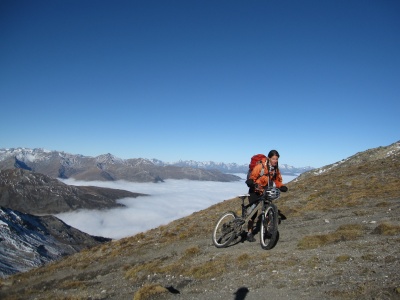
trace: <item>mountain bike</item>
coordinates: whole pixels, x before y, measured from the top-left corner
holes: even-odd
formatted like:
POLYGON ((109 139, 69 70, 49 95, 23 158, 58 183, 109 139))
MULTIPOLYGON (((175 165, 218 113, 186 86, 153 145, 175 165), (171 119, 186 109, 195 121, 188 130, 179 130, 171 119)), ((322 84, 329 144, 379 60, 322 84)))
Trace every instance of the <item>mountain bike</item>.
POLYGON ((241 195, 237 196, 242 199, 241 210, 241 216, 238 216, 234 211, 228 211, 222 214, 216 224, 212 234, 212 240, 214 245, 218 248, 222 248, 226 247, 234 241, 241 239, 246 231, 245 227, 253 215, 259 205, 261 205, 260 243, 262 248, 266 250, 272 249, 276 245, 278 237, 278 218, 279 218, 277 206, 272 202, 280 197, 280 190, 274 186, 270 188, 266 188, 263 193, 254 203, 245 204, 245 199, 249 197, 249 194, 241 195))

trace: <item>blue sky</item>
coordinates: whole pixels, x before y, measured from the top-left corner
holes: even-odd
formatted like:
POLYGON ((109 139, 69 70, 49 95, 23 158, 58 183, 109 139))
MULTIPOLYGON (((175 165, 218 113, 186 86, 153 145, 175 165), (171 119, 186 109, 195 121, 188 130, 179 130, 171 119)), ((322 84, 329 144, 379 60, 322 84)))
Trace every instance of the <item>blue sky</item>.
POLYGON ((374 1, 363 0, 247 1, 104 1, 100 0, 30 1, 1 0, 0 5, 0 95, 1 102, 0 148, 24 147, 49 149, 90 156, 111 153, 122 158, 156 158, 168 162, 184 160, 248 163, 251 155, 277 149, 281 155, 280 162, 299 167, 306 166, 321 167, 368 149, 387 145, 400 140, 400 0, 374 1))

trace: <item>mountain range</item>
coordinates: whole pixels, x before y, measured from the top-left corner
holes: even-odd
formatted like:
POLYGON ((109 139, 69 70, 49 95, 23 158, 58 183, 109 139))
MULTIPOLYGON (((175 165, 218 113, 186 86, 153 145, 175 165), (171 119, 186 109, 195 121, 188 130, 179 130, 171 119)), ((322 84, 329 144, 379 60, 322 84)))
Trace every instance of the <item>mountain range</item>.
MULTIPOLYGON (((197 168, 211 170, 218 170, 224 173, 248 173, 249 164, 226 163, 209 161, 205 161, 201 162, 192 160, 181 160, 177 162, 172 163, 168 163, 155 159, 150 159, 155 165, 162 166, 171 165, 180 167, 184 167, 197 168)), ((310 170, 315 169, 309 166, 305 167, 296 167, 285 164, 279 164, 279 168, 282 174, 287 175, 297 175, 310 170)))
MULTIPOLYGON (((158 182, 167 179, 183 179, 226 182, 239 180, 241 178, 230 173, 247 173, 248 165, 244 165, 209 162, 181 161, 174 163, 166 163, 156 159, 145 159, 141 158, 123 159, 116 157, 111 154, 106 154, 93 157, 56 151, 49 151, 38 148, 33 149, 23 148, 12 148, 8 149, 0 149, 0 170, 16 168, 24 169, 47 175, 54 178, 73 178, 79 180, 91 181, 96 180, 106 181, 115 180, 124 180, 136 182, 158 182)), ((297 168, 282 164, 280 167, 282 174, 290 175, 298 174, 311 169, 311 167, 297 168)))

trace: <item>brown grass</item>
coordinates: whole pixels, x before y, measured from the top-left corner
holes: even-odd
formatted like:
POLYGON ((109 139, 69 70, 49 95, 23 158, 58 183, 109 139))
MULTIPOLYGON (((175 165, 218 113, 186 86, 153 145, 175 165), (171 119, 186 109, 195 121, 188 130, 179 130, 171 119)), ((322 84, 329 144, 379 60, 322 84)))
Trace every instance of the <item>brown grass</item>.
POLYGON ((61 284, 61 288, 64 289, 82 289, 86 288, 86 283, 83 281, 66 281, 61 284))
POLYGON ((400 160, 396 159, 390 160, 383 158, 372 161, 372 162, 365 158, 365 162, 361 161, 358 164, 350 165, 344 168, 334 168, 327 172, 315 176, 312 172, 305 174, 305 180, 300 180, 288 183, 289 193, 283 195, 278 205, 284 214, 291 217, 300 216, 306 213, 314 211, 329 211, 333 209, 368 205, 374 205, 378 207, 384 207, 390 204, 384 200, 400 199, 400 174, 398 171, 400 168, 400 160))
POLYGON ((161 286, 157 284, 146 284, 137 291, 134 295, 133 300, 142 300, 151 299, 153 296, 168 292, 168 290, 164 287, 161 286))
POLYGON ((161 260, 160 259, 156 259, 148 262, 139 263, 125 272, 125 278, 134 280, 144 278, 148 275, 151 274, 156 273, 160 271, 161 260))
POLYGON ((379 224, 374 230, 373 233, 382 235, 387 236, 391 236, 400 234, 400 226, 398 225, 396 225, 386 222, 379 224))
POLYGON ((377 262, 378 260, 378 256, 374 254, 368 253, 364 254, 361 257, 363 260, 373 262, 377 262))
MULTIPOLYGON (((167 274, 177 276, 187 276, 199 279, 210 278, 222 275, 229 265, 233 264, 234 258, 228 255, 222 255, 212 258, 205 262, 199 262, 195 261, 198 256, 201 255, 201 249, 197 246, 192 246, 183 251, 181 256, 171 260, 170 257, 166 257, 144 262, 139 262, 132 266, 124 266, 122 270, 125 270, 125 278, 139 282, 154 274, 167 274)), ((177 256, 176 252, 173 256, 177 256)))
POLYGON ((200 246, 195 246, 187 248, 184 252, 184 257, 187 258, 192 257, 198 255, 201 251, 199 247, 200 246))
POLYGON ((298 243, 297 247, 302 250, 319 248, 320 247, 339 242, 344 241, 348 241, 357 239, 363 235, 365 229, 362 225, 354 224, 347 225, 343 225, 338 228, 335 232, 324 234, 308 236, 303 237, 298 243))
POLYGON ((337 290, 327 291, 327 294, 333 297, 340 299, 357 299, 364 298, 360 296, 367 294, 366 293, 369 287, 365 284, 351 284, 351 289, 345 290, 337 290))
POLYGON ((195 277, 193 278, 200 279, 210 279, 214 277, 217 277, 222 275, 226 269, 226 259, 218 259, 220 260, 208 261, 198 265, 191 268, 186 272, 185 271, 185 275, 195 277))
POLYGON ((338 262, 344 262, 348 261, 352 259, 350 255, 344 254, 342 255, 341 255, 335 258, 335 261, 338 262))

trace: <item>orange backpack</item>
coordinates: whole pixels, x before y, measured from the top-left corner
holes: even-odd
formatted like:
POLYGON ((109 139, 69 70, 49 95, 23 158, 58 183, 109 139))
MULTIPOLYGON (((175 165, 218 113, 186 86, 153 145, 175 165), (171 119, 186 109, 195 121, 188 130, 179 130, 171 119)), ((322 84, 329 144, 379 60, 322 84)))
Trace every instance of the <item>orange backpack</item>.
MULTIPOLYGON (((263 154, 256 154, 251 157, 251 162, 250 160, 249 168, 247 176, 247 178, 248 180, 252 171, 256 165, 262 163, 262 160, 266 160, 268 158, 263 154)), ((263 173, 264 170, 262 168, 261 172, 263 173)), ((264 174, 260 174, 261 177, 264 174)))

